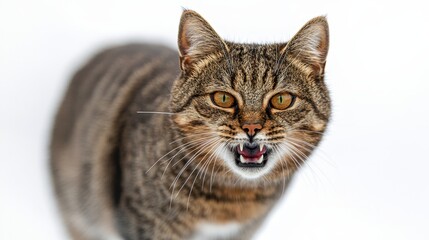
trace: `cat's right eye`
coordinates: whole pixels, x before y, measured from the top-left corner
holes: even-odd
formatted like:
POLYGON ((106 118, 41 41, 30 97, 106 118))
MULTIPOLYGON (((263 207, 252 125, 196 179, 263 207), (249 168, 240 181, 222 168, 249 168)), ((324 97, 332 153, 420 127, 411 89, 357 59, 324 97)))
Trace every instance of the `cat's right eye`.
POLYGON ((225 108, 230 108, 234 106, 235 102, 235 98, 230 94, 226 92, 224 92, 218 91, 220 92, 216 92, 211 95, 211 98, 214 104, 220 107, 225 108))

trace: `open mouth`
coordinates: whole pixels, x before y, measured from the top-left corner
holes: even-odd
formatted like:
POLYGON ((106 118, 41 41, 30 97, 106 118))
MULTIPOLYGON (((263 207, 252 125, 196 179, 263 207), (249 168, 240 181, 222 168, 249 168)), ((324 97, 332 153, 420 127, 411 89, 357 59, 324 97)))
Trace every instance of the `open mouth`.
POLYGON ((235 153, 235 158, 237 166, 242 167, 252 168, 259 167, 264 167, 267 161, 267 157, 268 153, 266 145, 254 143, 249 143, 245 142, 247 143, 240 143, 237 147, 235 153))

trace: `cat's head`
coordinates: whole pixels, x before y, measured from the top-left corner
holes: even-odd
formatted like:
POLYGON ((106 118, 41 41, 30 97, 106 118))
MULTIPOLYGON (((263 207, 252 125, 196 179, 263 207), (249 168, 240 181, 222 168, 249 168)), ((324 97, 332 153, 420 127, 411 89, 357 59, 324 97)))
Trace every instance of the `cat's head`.
POLYGON ((328 91, 324 83, 324 70, 329 42, 328 24, 324 17, 318 17, 311 20, 287 43, 271 44, 238 44, 223 40, 203 18, 194 11, 185 10, 181 18, 178 41, 180 56, 181 75, 174 85, 171 98, 171 111, 175 113, 172 118, 176 129, 181 135, 181 143, 188 154, 191 165, 206 173, 219 175, 227 178, 279 180, 291 175, 305 160, 320 141, 330 116, 330 101, 328 91))

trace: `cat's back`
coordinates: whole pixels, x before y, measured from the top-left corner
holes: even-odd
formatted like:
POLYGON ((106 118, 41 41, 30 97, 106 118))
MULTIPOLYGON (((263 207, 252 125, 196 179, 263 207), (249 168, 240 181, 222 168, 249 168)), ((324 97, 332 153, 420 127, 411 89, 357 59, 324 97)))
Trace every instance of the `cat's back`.
POLYGON ((126 45, 109 48, 98 53, 92 58, 74 75, 69 84, 66 94, 58 111, 54 128, 54 137, 56 141, 70 137, 70 133, 74 128, 74 124, 82 115, 88 109, 102 111, 106 105, 110 106, 115 100, 120 99, 127 102, 127 98, 132 98, 134 93, 151 84, 163 84, 165 88, 158 88, 156 92, 151 92, 148 97, 149 99, 153 95, 168 94, 172 82, 178 73, 178 57, 176 51, 165 46, 152 44, 128 44, 126 45), (169 75, 160 80, 159 75, 169 75), (157 82, 151 80, 157 77, 157 82), (90 103, 96 105, 89 107, 90 103))
MULTIPOLYGON (((56 116, 51 143, 51 164, 56 194, 59 200, 60 206, 72 233, 77 231, 80 225, 103 226, 104 229, 90 228, 86 235, 99 236, 99 232, 111 232, 114 236, 114 227, 112 207, 114 203, 115 185, 117 174, 114 170, 118 154, 118 137, 121 130, 121 120, 123 113, 129 111, 129 106, 138 106, 145 110, 154 108, 152 104, 160 98, 168 98, 172 83, 179 73, 177 52, 167 47, 153 44, 130 44, 108 49, 101 52, 94 57, 75 74, 70 83, 56 116)), ((156 110, 161 111, 166 111, 167 105, 157 105, 156 110)), ((76 233, 75 238, 82 237, 76 233)))

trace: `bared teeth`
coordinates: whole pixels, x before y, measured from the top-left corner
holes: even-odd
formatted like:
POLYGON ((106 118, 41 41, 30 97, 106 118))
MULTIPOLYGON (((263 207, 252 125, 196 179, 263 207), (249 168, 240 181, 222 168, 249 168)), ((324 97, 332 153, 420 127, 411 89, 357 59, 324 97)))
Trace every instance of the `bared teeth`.
POLYGON ((265 145, 261 144, 259 146, 260 151, 262 151, 264 146, 265 145))
MULTIPOLYGON (((244 157, 241 155, 240 155, 239 159, 240 157, 240 162, 243 163, 249 163, 249 161, 246 161, 244 157)), ((262 156, 260 156, 258 160, 253 163, 262 163, 264 158, 263 154, 262 156)))
POLYGON ((242 143, 239 144, 240 151, 243 151, 243 148, 244 144, 242 143))
POLYGON ((243 156, 241 154, 240 156, 240 160, 242 163, 246 163, 246 162, 243 156))

